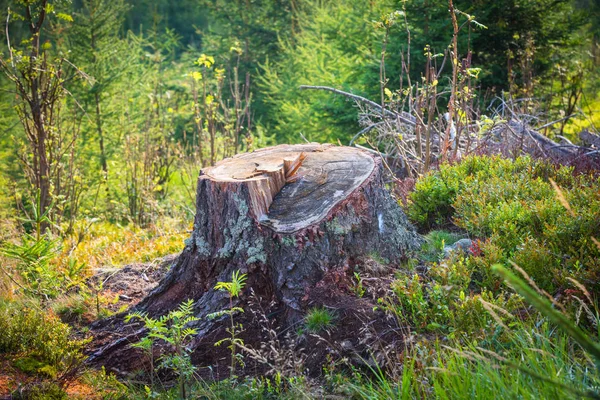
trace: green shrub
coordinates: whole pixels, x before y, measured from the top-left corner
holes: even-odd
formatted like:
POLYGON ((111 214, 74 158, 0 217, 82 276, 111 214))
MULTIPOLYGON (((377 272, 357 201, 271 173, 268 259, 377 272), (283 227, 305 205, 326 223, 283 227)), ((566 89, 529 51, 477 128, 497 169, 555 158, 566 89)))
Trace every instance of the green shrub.
POLYGON ((480 290, 486 289, 496 293, 500 292, 502 281, 497 274, 493 273, 492 266, 498 263, 505 262, 506 259, 503 250, 493 239, 480 240, 476 241, 474 247, 475 253, 465 260, 468 265, 471 272, 471 285, 480 290))
POLYGON ((517 296, 502 293, 496 294, 489 290, 481 289, 479 293, 472 292, 473 284, 474 268, 478 266, 470 262, 470 258, 455 255, 445 262, 431 265, 426 276, 415 275, 398 278, 391 285, 393 295, 379 301, 383 309, 389 312, 398 319, 400 325, 408 324, 418 331, 441 332, 447 333, 453 336, 458 333, 465 333, 475 335, 494 330, 498 323, 496 319, 505 320, 511 319, 510 313, 523 305, 517 296), (496 315, 492 316, 489 311, 490 308, 497 310, 496 315))
MULTIPOLYGON (((415 187, 409 198, 408 215, 421 229, 429 229, 433 227, 451 224, 454 213, 454 201, 463 188, 471 182, 485 181, 488 177, 511 172, 503 168, 506 164, 505 160, 498 158, 475 157, 466 158, 457 164, 442 164, 438 170, 433 170, 416 182, 415 187)), ((508 164, 514 169, 522 166, 508 164)))
MULTIPOLYGON (((554 291, 564 286, 566 277, 574 277, 595 290, 600 288, 600 251, 590 238, 600 235, 600 180, 587 176, 574 176, 571 167, 557 167, 546 162, 525 157, 510 160, 499 157, 471 156, 464 159, 460 164, 444 165, 419 180, 411 196, 407 211, 410 217, 422 228, 443 225, 452 222, 475 237, 489 238, 492 246, 502 249, 502 258, 518 260, 520 266, 528 273, 547 291, 554 291), (572 212, 568 211, 558 198, 550 180, 554 180, 562 190, 564 198, 570 205, 572 212)), ((482 269, 476 272, 482 275, 487 284, 493 283, 494 279, 485 278, 490 272, 482 269)), ((481 268, 482 262, 475 261, 481 268)))
POLYGON ((506 159, 498 156, 491 157, 485 156, 470 156, 455 164, 442 164, 438 170, 433 170, 416 182, 415 189, 410 195, 407 213, 420 228, 430 228, 451 223, 454 216, 456 206, 455 201, 458 195, 464 195, 465 191, 474 191, 483 194, 488 190, 501 193, 513 183, 515 189, 525 188, 524 197, 529 193, 537 194, 538 190, 535 186, 527 187, 539 178, 541 182, 548 182, 549 178, 554 179, 561 187, 572 187, 580 181, 572 176, 572 169, 565 167, 557 169, 553 165, 526 157, 520 157, 515 160, 506 159))
POLYGON ((412 326, 424 328, 430 321, 429 314, 430 307, 425 295, 425 287, 418 274, 414 274, 413 276, 401 278, 392 283, 391 288, 395 296, 394 300, 387 304, 387 309, 392 310, 392 313, 395 314, 402 323, 409 322, 412 326))
POLYGON ((84 279, 85 263, 78 263, 73 257, 66 257, 61 264, 58 259, 62 246, 59 238, 52 238, 47 234, 36 237, 25 234, 21 239, 21 244, 6 242, 0 246, 0 255, 13 260, 13 268, 2 268, 3 273, 10 276, 14 280, 19 280, 24 284, 19 286, 25 294, 35 296, 44 299, 54 298, 66 289, 80 285, 84 279))
POLYGON ((0 300, 0 349, 0 353, 8 353, 18 355, 22 361, 20 366, 29 371, 48 376, 57 377, 80 365, 83 360, 82 349, 85 342, 71 339, 71 330, 69 326, 61 322, 57 317, 39 310, 35 304, 29 304, 22 302, 11 302, 0 300))
POLYGON ((422 229, 429 229, 433 227, 447 225, 454 211, 453 204, 458 188, 458 181, 447 175, 447 169, 443 167, 438 172, 433 172, 417 181, 415 185, 415 190, 411 193, 409 205, 407 212, 408 216, 422 229))
POLYGON ((57 383, 46 381, 27 386, 21 390, 12 393, 11 398, 15 399, 32 400, 64 400, 68 399, 68 395, 63 388, 61 388, 57 383))

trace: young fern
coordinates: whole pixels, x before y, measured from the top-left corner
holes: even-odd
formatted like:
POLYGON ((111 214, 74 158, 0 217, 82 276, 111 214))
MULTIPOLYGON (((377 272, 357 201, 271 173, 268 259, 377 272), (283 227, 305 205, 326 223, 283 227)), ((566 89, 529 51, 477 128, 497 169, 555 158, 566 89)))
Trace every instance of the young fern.
POLYGON ((229 343, 228 347, 231 351, 231 362, 230 373, 232 377, 235 376, 235 370, 237 364, 243 365, 241 355, 236 352, 237 346, 242 347, 244 343, 243 339, 239 338, 239 334, 243 331, 243 324, 235 324, 233 316, 236 313, 242 313, 245 311, 240 307, 234 307, 233 300, 239 296, 245 286, 247 275, 242 273, 238 270, 233 272, 231 282, 219 282, 215 285, 215 289, 227 292, 229 295, 229 309, 209 314, 207 318, 214 319, 229 315, 230 325, 226 330, 229 334, 229 337, 224 338, 216 342, 214 346, 220 346, 225 343, 229 343))
POLYGON ((218 282, 213 289, 227 291, 231 298, 238 297, 245 285, 245 282, 247 278, 247 274, 240 274, 240 270, 233 272, 232 277, 232 282, 218 282))
POLYGON ((125 322, 129 322, 134 319, 138 319, 142 321, 149 332, 140 342, 132 344, 132 347, 140 348, 148 354, 151 365, 151 383, 153 384, 154 367, 153 346, 157 340, 161 340, 170 345, 174 349, 171 353, 163 354, 160 358, 160 363, 157 368, 169 369, 175 372, 179 379, 179 385, 180 397, 186 399, 186 381, 191 378, 195 370, 190 358, 190 350, 187 346, 190 338, 197 334, 197 330, 186 326, 200 319, 193 315, 193 307, 194 303, 191 299, 182 303, 179 308, 157 319, 154 319, 141 312, 133 312, 126 316, 125 322))

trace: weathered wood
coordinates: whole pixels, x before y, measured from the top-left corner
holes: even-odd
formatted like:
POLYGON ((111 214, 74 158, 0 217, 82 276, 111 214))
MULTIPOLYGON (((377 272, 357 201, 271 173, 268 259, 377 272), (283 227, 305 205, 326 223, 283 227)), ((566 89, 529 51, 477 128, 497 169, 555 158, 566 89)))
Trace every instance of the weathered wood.
MULTIPOLYGON (((517 120, 513 120, 499 125, 488 133, 484 139, 484 143, 489 140, 496 141, 499 139, 504 142, 502 152, 510 152, 514 155, 523 152, 534 156, 547 158, 557 163, 568 165, 588 164, 587 169, 597 169, 600 160, 593 148, 576 145, 568 142, 562 143, 558 143, 536 131, 532 129, 526 124, 517 120)), ((587 136, 584 134, 586 138, 593 141, 594 135, 587 136)))
MULTIPOLYGON (((262 299, 275 299, 281 303, 291 321, 297 318, 311 299, 309 295, 326 274, 337 269, 344 270, 353 259, 375 254, 396 263, 421 244, 421 239, 384 186, 381 158, 355 148, 315 144, 300 145, 282 145, 236 156, 202 171, 197 184, 196 213, 193 232, 179 258, 162 282, 135 308, 151 315, 162 315, 187 299, 195 299, 194 312, 201 318, 196 324, 201 337, 212 329, 215 321, 205 319, 206 315, 229 307, 229 298, 222 292, 212 289, 218 281, 229 281, 233 272, 239 270, 248 274, 247 288, 251 288, 262 299)), ((95 352, 93 359, 119 361, 114 355, 123 344, 110 344, 95 352)))
POLYGON ((162 311, 171 304, 198 290, 207 291, 219 280, 228 280, 234 269, 250 270, 259 268, 272 284, 272 291, 290 307, 299 310, 305 287, 316 283, 325 270, 333 266, 343 264, 350 257, 376 252, 392 260, 398 260, 418 244, 419 239, 399 207, 386 190, 382 181, 381 160, 377 156, 352 148, 327 145, 307 144, 308 145, 279 146, 233 157, 203 171, 198 181, 197 200, 197 211, 193 233, 177 265, 172 272, 172 282, 164 282, 143 306, 162 311), (303 154, 305 159, 296 173, 301 178, 286 184, 285 161, 294 163, 303 154), (168 303, 158 300, 166 295, 168 303))
POLYGON ((591 133, 589 130, 584 130, 580 132, 579 137, 583 143, 589 145, 589 146, 593 146, 597 149, 600 149, 600 136, 596 134, 591 133))

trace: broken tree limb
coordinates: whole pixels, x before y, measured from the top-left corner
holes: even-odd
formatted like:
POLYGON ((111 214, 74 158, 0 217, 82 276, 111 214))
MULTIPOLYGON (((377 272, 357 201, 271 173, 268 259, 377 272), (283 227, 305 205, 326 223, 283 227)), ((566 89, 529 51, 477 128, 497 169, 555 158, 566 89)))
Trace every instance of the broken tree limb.
POLYGON ((378 123, 370 125, 360 131, 353 136, 349 143, 349 146, 352 146, 356 140, 373 129, 374 129, 382 125, 383 125, 383 121, 378 123))
MULTIPOLYGON (((598 171, 600 167, 600 156, 594 147, 579 146, 563 140, 560 144, 541 134, 516 118, 507 122, 503 122, 487 132, 483 138, 482 145, 487 146, 488 151, 497 152, 513 157, 523 153, 548 159, 555 163, 573 166, 579 171, 598 171)), ((595 139, 591 136, 590 140, 595 139)))
POLYGON ((584 130, 580 132, 579 137, 581 141, 585 144, 590 146, 594 146, 596 149, 600 149, 600 136, 596 134, 594 134, 588 130, 584 130))
MULTIPOLYGON (((301 85, 298 89, 305 90, 318 90, 329 91, 352 99, 355 101, 369 105, 371 107, 380 111, 382 110, 382 105, 375 102, 364 97, 347 92, 337 89, 325 86, 321 86, 301 85)), ((383 110, 385 116, 396 118, 405 123, 409 125, 414 126, 416 122, 415 118, 411 115, 407 113, 403 112, 399 113, 385 108, 383 110)))

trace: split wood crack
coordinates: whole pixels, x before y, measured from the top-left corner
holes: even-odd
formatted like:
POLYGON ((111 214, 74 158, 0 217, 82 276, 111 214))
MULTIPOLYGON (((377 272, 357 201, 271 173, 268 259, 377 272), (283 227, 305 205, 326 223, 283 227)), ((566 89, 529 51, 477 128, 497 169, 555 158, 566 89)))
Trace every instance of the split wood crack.
POLYGON ((236 202, 244 201, 247 205, 246 212, 261 224, 279 232, 287 231, 292 232, 324 218, 328 212, 361 184, 372 172, 375 167, 373 156, 352 148, 313 143, 298 145, 283 145, 238 155, 220 162, 203 170, 203 179, 208 179, 217 186, 220 193, 230 192, 230 199, 236 202))
POLYGON ((257 218, 263 222, 269 219, 267 216, 269 208, 275 197, 283 188, 286 184, 293 183, 301 179, 303 175, 299 173, 299 171, 307 157, 307 153, 301 151, 297 156, 288 158, 283 158, 283 162, 278 169, 266 168, 262 169, 257 166, 254 172, 245 178, 247 179, 258 178, 259 183, 249 186, 254 193, 250 194, 253 204, 254 211, 257 218))

